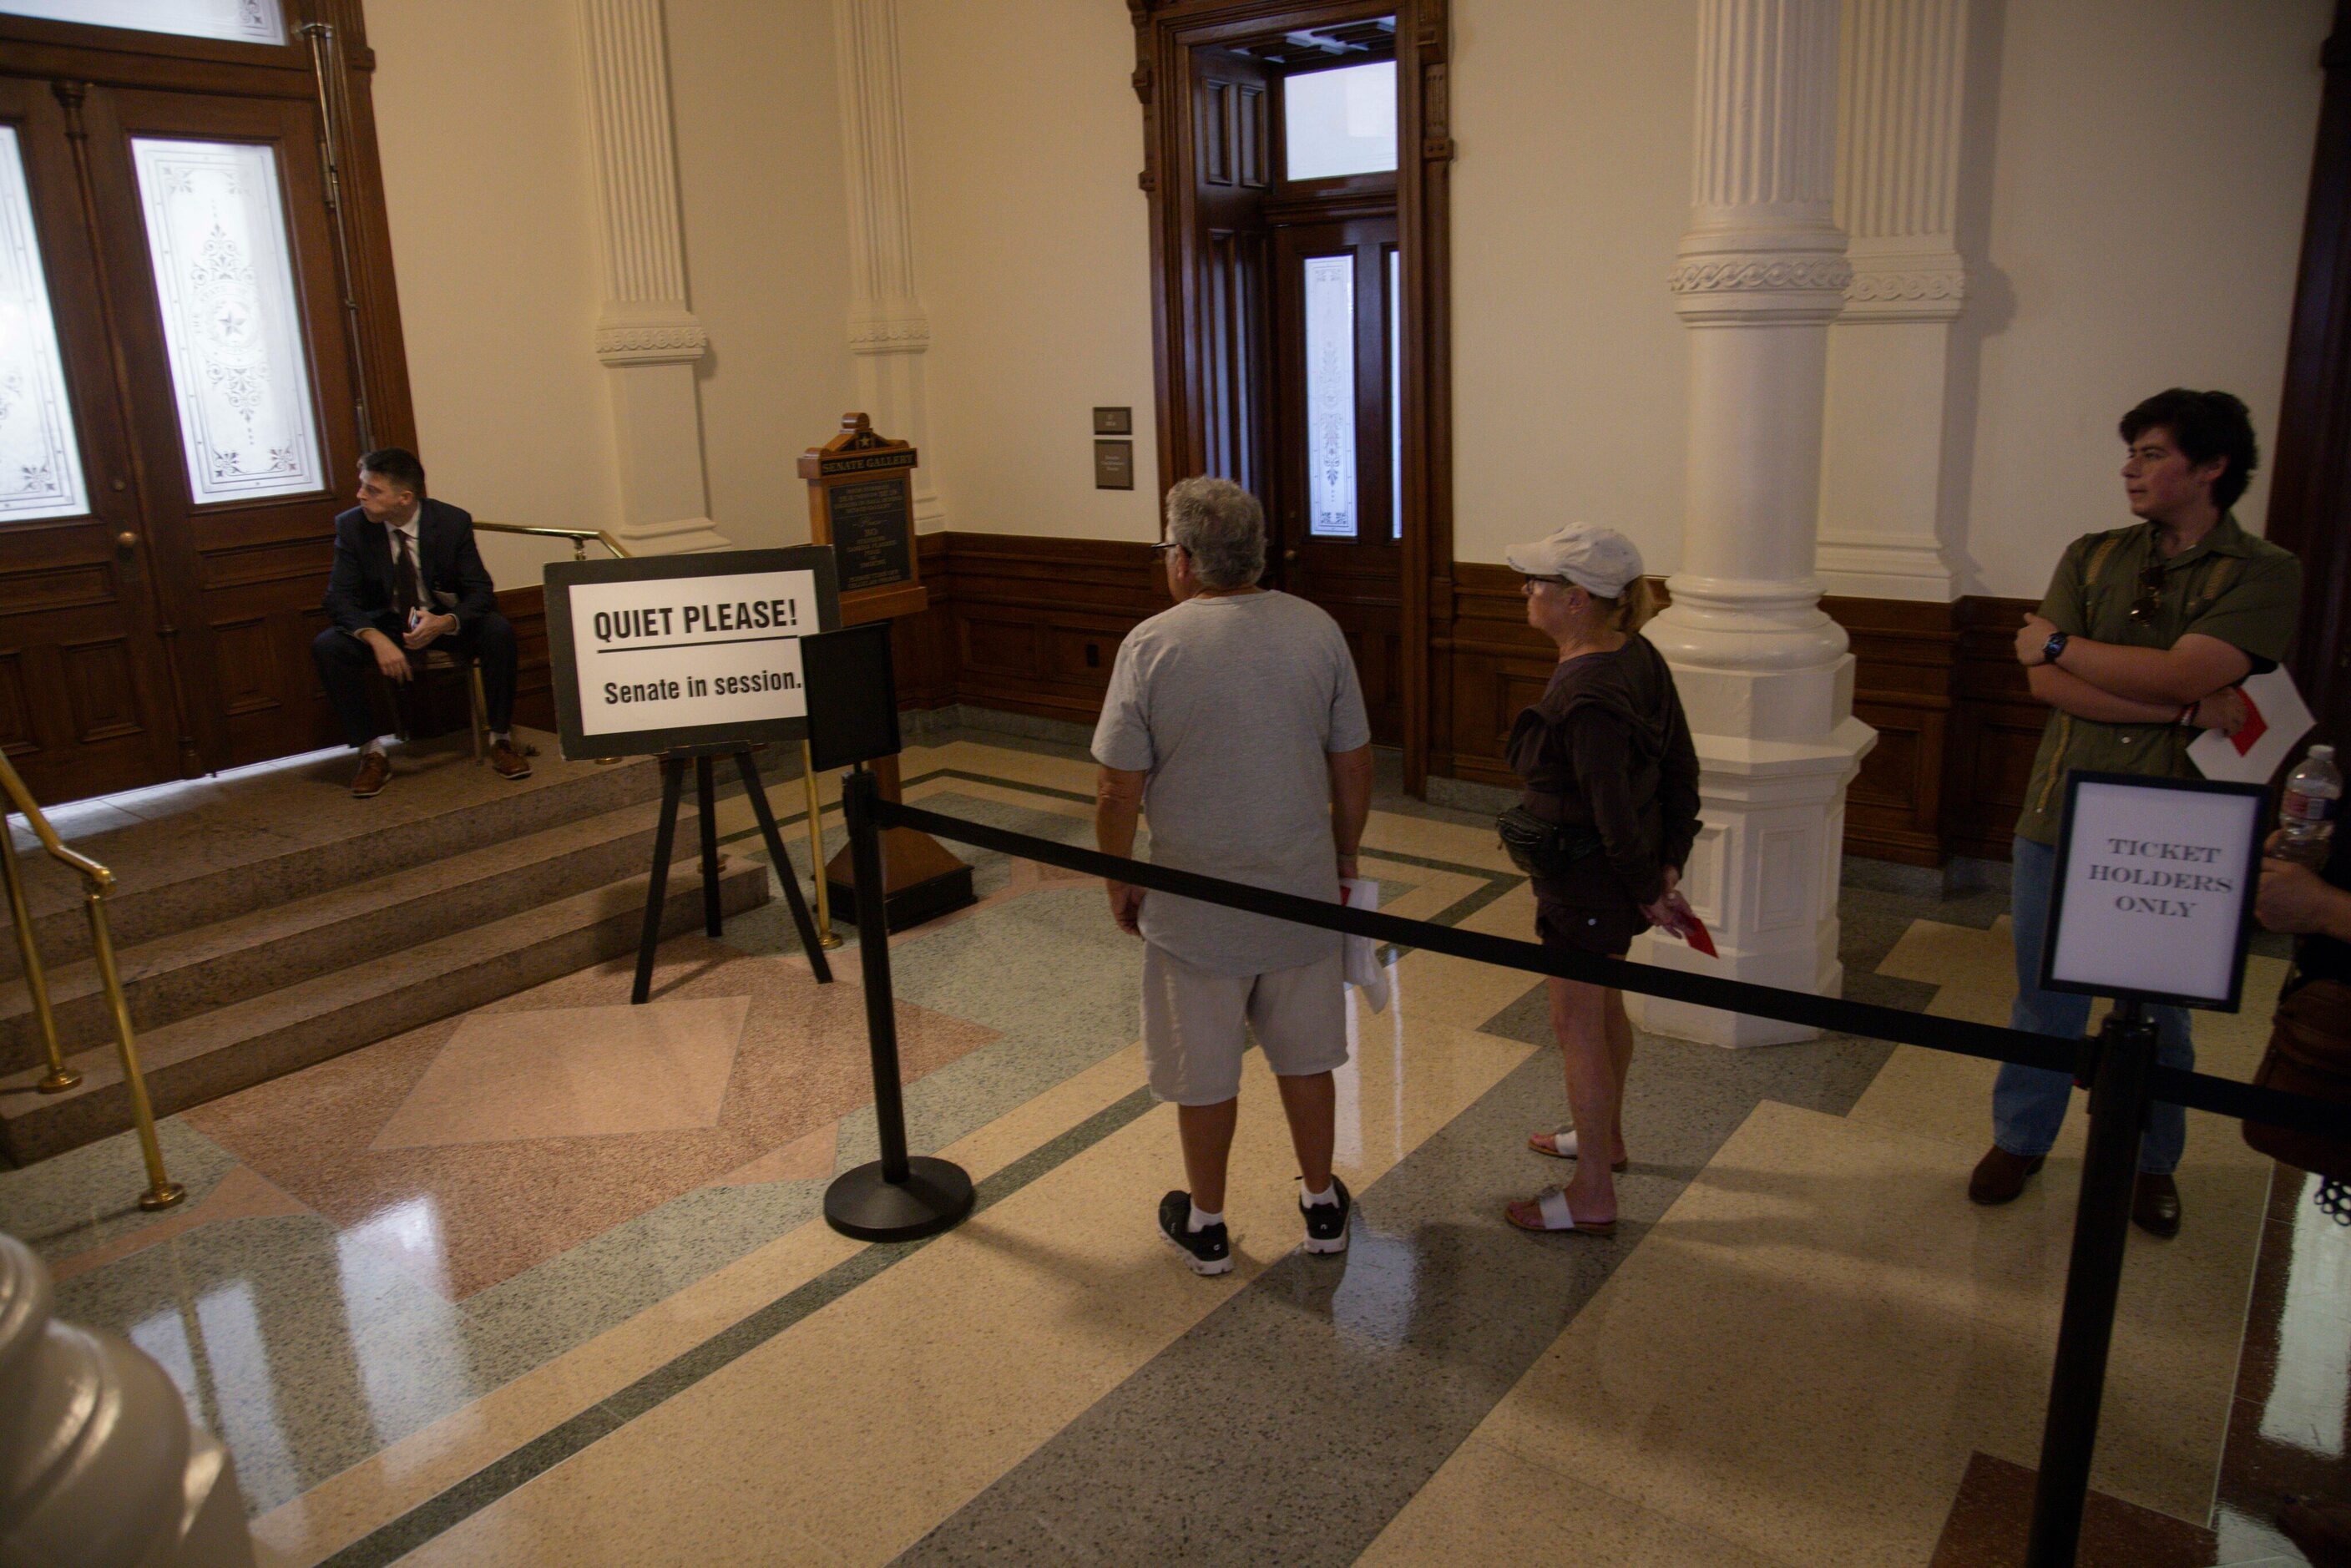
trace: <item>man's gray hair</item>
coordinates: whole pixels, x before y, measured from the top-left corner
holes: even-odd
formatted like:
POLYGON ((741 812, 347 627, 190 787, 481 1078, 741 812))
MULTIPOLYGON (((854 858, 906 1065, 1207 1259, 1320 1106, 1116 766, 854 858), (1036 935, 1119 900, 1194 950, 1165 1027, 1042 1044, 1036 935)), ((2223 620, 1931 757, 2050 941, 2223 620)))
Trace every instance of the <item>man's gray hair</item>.
POLYGON ((1250 586, 1262 573, 1265 566, 1266 533, 1263 512, 1258 500, 1238 484, 1225 478, 1197 476, 1179 481, 1166 496, 1167 541, 1186 551, 1200 586, 1212 591, 1228 591, 1250 586))

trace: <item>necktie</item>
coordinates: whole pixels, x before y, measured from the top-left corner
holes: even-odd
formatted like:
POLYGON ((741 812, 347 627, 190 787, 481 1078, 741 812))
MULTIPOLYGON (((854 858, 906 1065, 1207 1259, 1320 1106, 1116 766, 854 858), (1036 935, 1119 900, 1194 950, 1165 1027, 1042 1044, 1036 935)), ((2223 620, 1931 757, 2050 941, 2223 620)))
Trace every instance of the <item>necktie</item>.
POLYGON ((395 578, 396 608, 404 616, 419 608, 422 601, 415 560, 411 551, 410 537, 405 529, 394 529, 394 536, 398 542, 395 578))

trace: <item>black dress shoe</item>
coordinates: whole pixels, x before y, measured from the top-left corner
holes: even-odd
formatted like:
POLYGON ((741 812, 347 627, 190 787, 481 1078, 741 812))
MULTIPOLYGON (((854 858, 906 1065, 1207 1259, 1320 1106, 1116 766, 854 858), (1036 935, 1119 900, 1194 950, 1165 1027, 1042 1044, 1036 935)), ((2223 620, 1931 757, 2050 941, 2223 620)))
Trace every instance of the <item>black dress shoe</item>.
POLYGON ((2019 1156, 1995 1145, 1976 1166, 1967 1193, 1972 1202, 1987 1206, 2004 1204, 2015 1199, 2022 1192, 2028 1177, 2043 1169, 2046 1155, 2019 1156))
POLYGON ((2133 1222, 2150 1234, 2166 1239, 2176 1237, 2180 1226, 2181 1209, 2179 1192, 2173 1176, 2141 1173, 2137 1176, 2131 1215, 2133 1222))

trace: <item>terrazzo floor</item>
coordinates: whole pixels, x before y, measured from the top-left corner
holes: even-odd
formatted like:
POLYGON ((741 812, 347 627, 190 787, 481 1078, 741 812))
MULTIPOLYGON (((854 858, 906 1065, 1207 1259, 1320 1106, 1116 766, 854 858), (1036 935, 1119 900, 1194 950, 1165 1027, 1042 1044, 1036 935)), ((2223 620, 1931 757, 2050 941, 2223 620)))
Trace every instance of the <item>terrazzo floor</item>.
MULTIPOLYGON (((1235 1275, 1195 1280, 1154 1233, 1156 1197, 1180 1180, 1173 1116, 1141 1087, 1136 948, 1109 924, 1097 884, 1028 862, 970 852, 981 903, 892 941, 910 1142, 963 1163, 979 1186, 973 1218, 927 1243, 866 1246, 822 1225, 825 1183, 876 1151, 854 942, 817 986, 778 902, 664 947, 649 1007, 631 1009, 624 965, 586 970, 166 1120, 162 1137, 187 1206, 141 1216, 136 1145, 120 1137, 0 1177, 0 1226, 32 1241, 57 1275, 59 1315, 125 1332, 162 1362, 234 1454, 267 1563, 1949 1563, 2002 1561, 1962 1524, 2008 1512, 2035 1458, 2084 1119, 2017 1205, 1978 1210, 1962 1191, 1983 1139, 1991 1064, 1850 1038, 1736 1052, 1643 1036, 1631 1077, 1622 1227, 1612 1239, 1520 1236, 1499 1206, 1559 1176, 1522 1137, 1560 1119, 1562 1094, 1540 989, 1529 977, 1416 949, 1393 955, 1395 1001, 1377 1015, 1351 998, 1351 1064, 1341 1075, 1338 1166, 1360 1201, 1346 1254, 1299 1253, 1290 1157, 1269 1078, 1251 1056, 1234 1161, 1235 1275)), ((2240 1448, 2304 1489, 2343 1477, 2351 1243, 2224 1124, 2194 1115, 2181 1177, 2189 1224, 2173 1243, 2133 1235, 2095 1482, 2100 1507, 2210 1564, 2300 1562, 2261 1521, 2269 1482, 2222 1465, 2240 1448)), ((1848 996, 2001 1022, 2011 986, 2003 896, 1889 893, 1855 878, 1843 904, 1848 996)), ((1479 820, 1383 794, 1365 846, 1390 913, 1516 936, 1531 928, 1531 895, 1479 820)), ((936 810, 1071 843, 1091 843, 1091 765, 1052 744, 966 735, 906 753, 907 798, 936 810)), ((2243 1077, 2260 1048, 2262 1009, 2199 1021, 2201 1067, 2243 1077)), ((731 852, 764 859, 741 801, 720 806, 731 852)), ((2248 996, 2273 996, 2283 966, 2271 946, 2248 976, 2248 996)))

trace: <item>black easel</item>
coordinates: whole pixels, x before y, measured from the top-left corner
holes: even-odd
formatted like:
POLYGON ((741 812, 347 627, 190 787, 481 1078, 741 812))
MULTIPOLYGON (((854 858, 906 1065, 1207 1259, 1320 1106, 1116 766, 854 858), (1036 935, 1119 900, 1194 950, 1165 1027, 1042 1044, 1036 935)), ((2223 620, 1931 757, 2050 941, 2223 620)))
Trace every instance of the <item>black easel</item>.
POLYGON ((632 998, 632 1005, 647 1001, 666 897, 668 873, 687 762, 694 764, 699 821, 701 869, 705 933, 719 937, 723 928, 715 803, 714 760, 729 755, 735 759, 811 968, 819 983, 830 983, 833 977, 806 902, 799 887, 750 749, 744 746, 676 748, 661 754, 663 793, 632 998))
POLYGON ((2137 999, 2116 999, 2082 1075, 2088 1087, 2090 1122, 2032 1517, 2026 1568, 2068 1568, 2075 1563, 2117 1302, 2141 1139, 2150 1106, 2149 1078, 2157 1045, 2157 1027, 2137 999))

